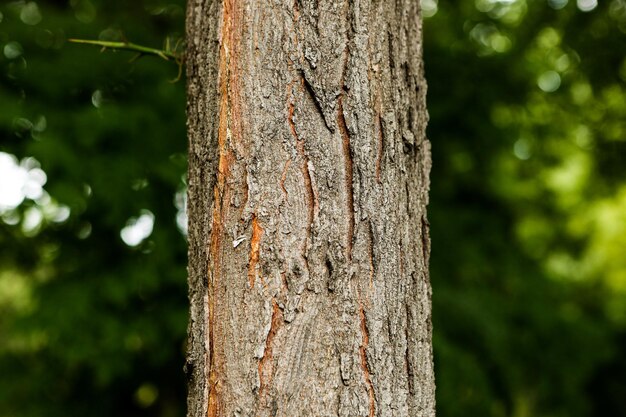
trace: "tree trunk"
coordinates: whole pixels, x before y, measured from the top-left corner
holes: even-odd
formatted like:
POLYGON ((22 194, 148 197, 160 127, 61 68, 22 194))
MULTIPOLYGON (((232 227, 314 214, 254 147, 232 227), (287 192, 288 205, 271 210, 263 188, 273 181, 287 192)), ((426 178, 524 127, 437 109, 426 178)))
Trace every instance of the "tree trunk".
POLYGON ((189 279, 191 308, 187 368, 189 376, 189 416, 435 416, 431 336, 431 293, 428 274, 429 241, 426 211, 431 152, 424 133, 427 119, 421 48, 421 22, 418 1, 347 0, 343 1, 319 0, 260 1, 246 0, 189 0, 187 20, 189 167, 189 279))

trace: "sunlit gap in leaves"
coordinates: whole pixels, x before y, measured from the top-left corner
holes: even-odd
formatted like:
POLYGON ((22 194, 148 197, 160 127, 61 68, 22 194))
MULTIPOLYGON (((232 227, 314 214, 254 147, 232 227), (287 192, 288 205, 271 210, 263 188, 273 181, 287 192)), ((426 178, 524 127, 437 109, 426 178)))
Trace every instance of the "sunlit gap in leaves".
POLYGON ((422 16, 425 18, 428 18, 433 16, 437 13, 438 9, 438 0, 422 0, 421 5, 422 16))
POLYGON ((183 182, 183 186, 176 192, 174 200, 175 207, 177 208, 176 221, 177 226, 180 232, 186 237, 188 232, 187 227, 187 223, 188 219, 187 214, 187 186, 183 182))
MULTIPOLYGON (((155 216, 151 211, 145 209, 141 211, 140 216, 131 218, 127 222, 125 227, 121 230, 120 235, 125 244, 131 247, 137 247, 152 234, 154 226, 155 216)), ((187 237, 187 186, 183 175, 180 186, 174 196, 173 202, 176 209, 176 224, 179 231, 183 236, 187 237)), ((147 180, 137 180, 133 186, 134 190, 147 186, 147 180)))
POLYGON ((476 0, 475 5, 476 9, 481 12, 487 14, 490 18, 502 21, 504 24, 513 25, 519 23, 526 13, 527 9, 527 4, 525 0, 476 0))
POLYGON ((528 7, 525 0, 476 0, 474 5, 477 11, 485 15, 489 19, 477 22, 471 19, 465 21, 464 30, 469 33, 471 39, 479 49, 476 52, 479 57, 496 54, 502 54, 507 52, 512 49, 513 43, 512 36, 513 28, 520 24, 527 12, 528 7))
POLYGON ((70 217, 70 210, 67 206, 60 204, 53 200, 43 188, 47 180, 47 176, 36 159, 31 157, 24 158, 20 161, 12 154, 0 152, 0 218, 5 224, 14 225, 21 223, 22 230, 26 236, 34 236, 39 232, 44 221, 59 223, 65 222, 70 217), (27 199, 36 203, 21 212, 19 208, 27 199))
POLYGON ((140 211, 140 216, 131 218, 127 222, 125 227, 121 230, 120 235, 125 244, 132 247, 136 247, 151 235, 154 227, 155 217, 153 213, 145 209, 140 211))

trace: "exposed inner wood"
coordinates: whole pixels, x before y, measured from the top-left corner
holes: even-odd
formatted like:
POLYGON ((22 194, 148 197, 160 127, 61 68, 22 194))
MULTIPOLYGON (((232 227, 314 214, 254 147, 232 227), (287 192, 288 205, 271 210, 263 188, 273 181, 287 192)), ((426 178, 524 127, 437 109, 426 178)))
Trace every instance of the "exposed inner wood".
POLYGON ((255 282, 258 274, 257 269, 258 264, 260 255, 260 250, 261 240, 264 231, 260 224, 256 215, 252 215, 252 233, 250 243, 250 251, 249 260, 248 275, 250 287, 254 289, 255 282))
POLYGON ((220 88, 218 143, 219 160, 217 170, 217 182, 214 188, 214 196, 213 225, 211 229, 211 240, 209 252, 208 304, 209 372, 208 417, 219 416, 221 407, 220 390, 220 363, 222 358, 218 357, 219 353, 216 347, 220 338, 220 324, 216 318, 216 311, 218 302, 216 289, 220 286, 224 240, 224 220, 228 215, 230 204, 230 187, 228 183, 233 161, 233 155, 229 141, 234 141, 233 134, 235 130, 231 123, 231 119, 239 117, 233 105, 234 83, 236 58, 232 56, 233 50, 233 33, 235 24, 233 11, 239 6, 235 0, 225 0, 223 4, 223 21, 218 76, 220 88))

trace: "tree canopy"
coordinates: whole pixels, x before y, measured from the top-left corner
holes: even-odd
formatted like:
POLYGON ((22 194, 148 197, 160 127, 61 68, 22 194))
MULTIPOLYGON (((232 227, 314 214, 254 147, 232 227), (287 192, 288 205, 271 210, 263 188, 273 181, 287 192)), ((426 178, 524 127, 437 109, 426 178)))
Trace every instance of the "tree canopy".
MULTIPOLYGON (((432 243, 431 272, 438 415, 442 416, 626 416, 626 356, 626 197, 626 2, 622 0, 486 0, 441 2, 422 0, 425 19, 424 48, 433 161, 429 213, 432 243)), ((150 56, 131 61, 133 54, 70 44, 68 38, 129 41, 148 46, 176 45, 183 36, 184 1, 49 0, 12 2, 0 4, 0 376, 0 415, 183 416, 185 411, 184 344, 188 314, 186 281, 185 202, 186 141, 184 82, 172 83, 179 68, 150 56)))

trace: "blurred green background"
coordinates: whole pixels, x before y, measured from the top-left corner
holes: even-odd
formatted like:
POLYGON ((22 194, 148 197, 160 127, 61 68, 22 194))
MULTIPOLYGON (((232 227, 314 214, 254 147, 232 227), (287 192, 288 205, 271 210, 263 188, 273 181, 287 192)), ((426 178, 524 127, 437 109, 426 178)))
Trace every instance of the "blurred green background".
MULTIPOLYGON (((425 23, 425 61, 428 83, 429 129, 434 158, 430 206, 435 354, 438 416, 626 416, 626 0, 474 0, 442 2, 423 0, 425 23)), ((148 56, 130 64, 131 52, 99 53, 96 48, 66 43, 67 37, 131 41, 155 47, 183 37, 184 1, 44 0, 0 3, 0 417, 61 416, 183 416, 185 411, 184 344, 187 320, 184 180, 186 157, 184 82, 171 83, 178 70, 176 66, 148 56)))

